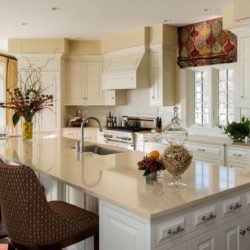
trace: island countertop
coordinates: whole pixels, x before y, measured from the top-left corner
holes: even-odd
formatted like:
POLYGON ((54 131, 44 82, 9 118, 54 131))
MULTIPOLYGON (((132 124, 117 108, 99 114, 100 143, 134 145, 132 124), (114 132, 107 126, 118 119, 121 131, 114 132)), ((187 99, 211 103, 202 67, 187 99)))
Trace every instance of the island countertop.
POLYGON ((180 189, 168 187, 167 183, 170 182, 171 176, 167 171, 164 171, 164 175, 153 185, 146 184, 142 171, 138 171, 137 162, 143 158, 143 152, 127 150, 117 154, 106 155, 86 154, 80 154, 71 148, 76 141, 53 135, 38 135, 30 142, 24 141, 19 137, 9 139, 0 141, 0 155, 4 158, 25 164, 29 166, 36 171, 40 172, 57 179, 65 183, 105 201, 109 202, 147 219, 153 219, 169 213, 175 212, 193 205, 208 201, 213 198, 223 197, 224 195, 250 186, 250 171, 246 170, 236 169, 199 162, 193 162, 190 167, 183 176, 183 180, 188 186, 180 189))

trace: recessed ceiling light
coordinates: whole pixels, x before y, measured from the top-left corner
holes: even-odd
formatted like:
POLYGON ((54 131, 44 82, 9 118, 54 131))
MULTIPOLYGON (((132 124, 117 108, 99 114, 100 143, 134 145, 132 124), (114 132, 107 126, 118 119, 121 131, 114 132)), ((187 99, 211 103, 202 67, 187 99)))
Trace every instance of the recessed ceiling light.
POLYGON ((164 23, 170 23, 174 20, 170 19, 166 19, 165 18, 164 23))
POLYGON ((213 10, 210 8, 206 8, 202 11, 207 12, 209 12, 213 10))
POLYGON ((56 11, 60 9, 59 7, 52 7, 51 10, 56 11))
POLYGON ((28 24, 26 22, 22 22, 21 24, 22 26, 26 26, 28 24))

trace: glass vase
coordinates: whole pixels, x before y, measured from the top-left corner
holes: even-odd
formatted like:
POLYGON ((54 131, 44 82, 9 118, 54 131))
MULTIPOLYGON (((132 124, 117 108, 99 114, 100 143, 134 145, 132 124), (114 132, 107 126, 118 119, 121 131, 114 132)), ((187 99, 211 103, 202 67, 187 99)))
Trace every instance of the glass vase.
POLYGON ((186 187, 186 184, 182 182, 182 176, 183 175, 179 174, 178 175, 172 174, 172 181, 169 183, 168 184, 169 187, 177 187, 181 188, 182 187, 186 187))
POLYGON ((146 183, 148 184, 152 184, 156 182, 157 180, 157 172, 151 172, 150 174, 145 176, 146 178, 146 183))
POLYGON ((33 135, 33 123, 30 121, 24 121, 23 123, 22 132, 22 136, 23 140, 31 140, 33 135))

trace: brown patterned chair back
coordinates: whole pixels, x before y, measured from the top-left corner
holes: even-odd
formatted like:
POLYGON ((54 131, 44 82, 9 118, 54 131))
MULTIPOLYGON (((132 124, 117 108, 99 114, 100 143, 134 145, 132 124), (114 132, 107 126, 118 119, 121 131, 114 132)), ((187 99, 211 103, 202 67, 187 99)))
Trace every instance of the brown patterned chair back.
POLYGON ((49 207, 41 185, 38 180, 33 170, 26 166, 21 165, 17 166, 0 163, 0 201, 2 212, 5 222, 9 238, 17 242, 24 242, 27 244, 41 244, 45 243, 47 244, 62 236, 60 232, 58 232, 58 222, 60 225, 60 220, 55 215, 53 211, 49 207))

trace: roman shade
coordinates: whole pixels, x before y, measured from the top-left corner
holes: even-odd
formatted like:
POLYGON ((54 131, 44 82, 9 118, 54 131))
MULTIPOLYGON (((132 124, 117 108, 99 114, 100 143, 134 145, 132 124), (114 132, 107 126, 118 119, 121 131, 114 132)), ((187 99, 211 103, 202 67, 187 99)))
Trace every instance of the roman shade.
POLYGON ((180 68, 200 66, 216 64, 237 62, 237 37, 231 32, 223 29, 223 22, 222 18, 217 18, 202 22, 178 28, 179 42, 179 51, 178 64, 180 68))

